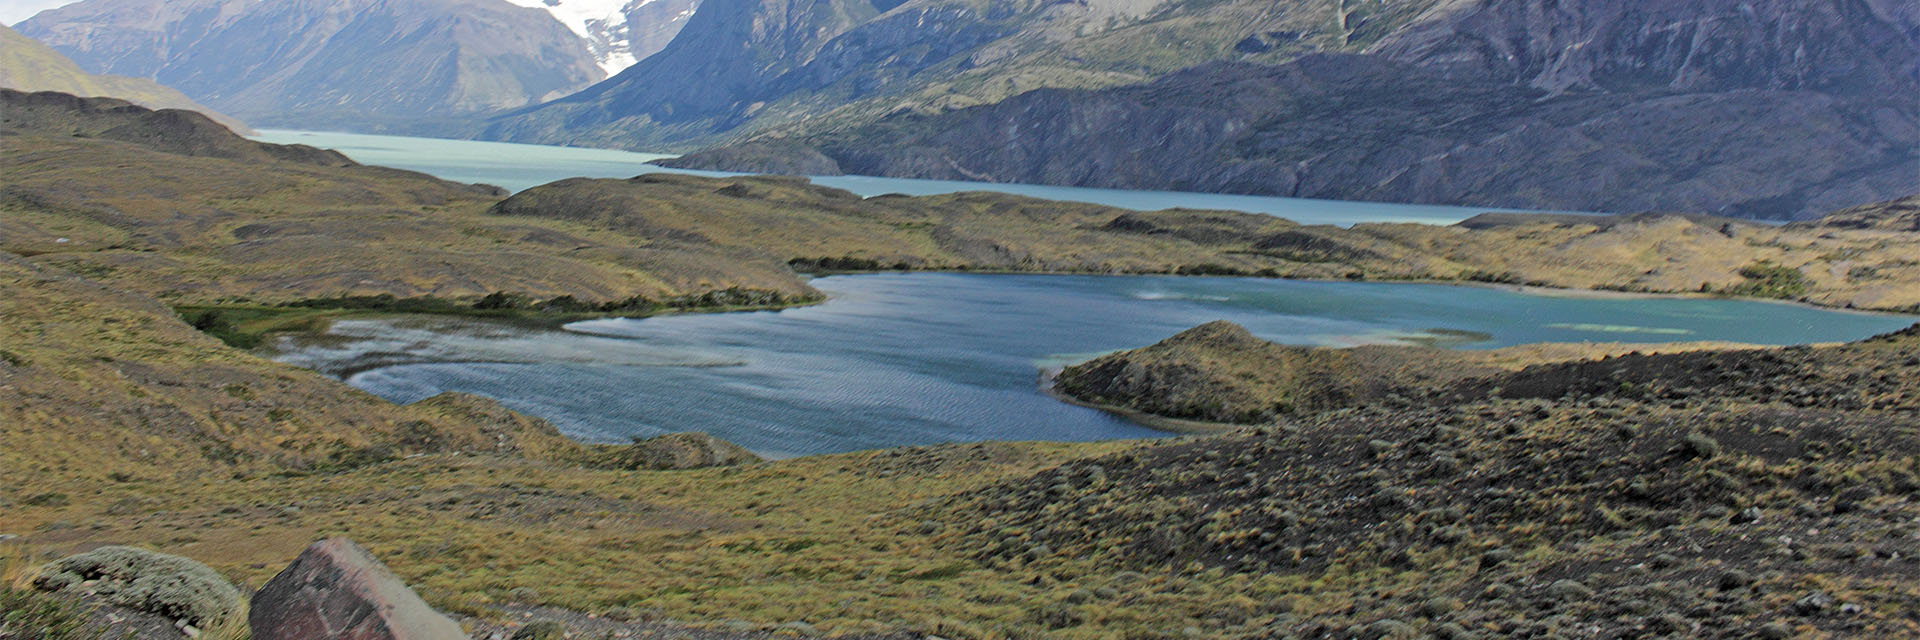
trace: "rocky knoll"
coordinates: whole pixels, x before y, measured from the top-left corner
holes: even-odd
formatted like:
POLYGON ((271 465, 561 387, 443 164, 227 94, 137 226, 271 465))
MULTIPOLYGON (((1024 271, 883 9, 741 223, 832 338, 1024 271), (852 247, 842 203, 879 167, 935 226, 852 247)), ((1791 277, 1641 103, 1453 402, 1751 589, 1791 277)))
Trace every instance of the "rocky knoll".
POLYGON ((739 465, 762 461, 759 456, 739 446, 704 433, 687 432, 662 435, 645 439, 637 439, 629 446, 596 446, 594 455, 589 458, 589 464, 600 467, 633 470, 682 470, 739 465))
POLYGON ((1920 91, 1920 52, 1913 15, 1887 2, 1579 2, 1442 1, 1361 49, 1312 40, 1277 64, 1209 63, 1130 87, 1032 90, 985 106, 934 113, 895 112, 875 121, 843 117, 833 125, 690 155, 668 164, 690 168, 800 168, 877 175, 1588 211, 1688 210, 1751 218, 1792 219, 1905 195, 1920 169, 1920 109, 1901 97, 1920 91))
POLYGON ((1147 349, 1107 356, 1065 369, 1056 379, 1056 390, 1076 398, 1176 418, 1235 423, 1261 423, 1277 416, 1352 404, 1363 397, 1381 395, 1381 391, 1369 387, 1380 382, 1358 369, 1354 352, 1287 347, 1260 340, 1238 325, 1218 320, 1183 332, 1147 349))
POLYGON ((1190 329, 1148 347, 1106 355, 1064 369, 1056 376, 1054 390, 1081 401, 1159 416, 1216 423, 1256 424, 1354 406, 1397 403, 1446 385, 1537 365, 1635 353, 1688 351, 1726 345, 1683 343, 1656 345, 1527 345, 1494 350, 1467 351, 1423 346, 1374 345, 1335 349, 1279 345, 1259 338, 1232 322, 1216 321, 1190 329))

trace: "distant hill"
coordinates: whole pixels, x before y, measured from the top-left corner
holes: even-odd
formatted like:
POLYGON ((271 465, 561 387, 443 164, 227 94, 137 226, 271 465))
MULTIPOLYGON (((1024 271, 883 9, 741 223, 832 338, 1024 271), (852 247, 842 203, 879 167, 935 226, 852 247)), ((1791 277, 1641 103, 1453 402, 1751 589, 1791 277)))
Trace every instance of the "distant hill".
POLYGON ((154 109, 183 109, 201 112, 231 129, 244 132, 248 130, 244 123, 199 104, 177 91, 149 80, 118 76, 107 76, 88 73, 63 55, 39 42, 4 26, 0 26, 0 87, 28 92, 52 91, 90 97, 114 97, 154 109))
POLYGON ((416 0, 402 3, 377 0, 289 0, 270 2, 238 2, 227 0, 89 0, 41 13, 16 26, 22 33, 41 40, 90 71, 158 80, 202 102, 255 123, 282 126, 334 126, 359 130, 418 129, 432 123, 455 123, 474 114, 519 107, 580 89, 606 76, 583 41, 546 11, 514 6, 503 0, 416 0))

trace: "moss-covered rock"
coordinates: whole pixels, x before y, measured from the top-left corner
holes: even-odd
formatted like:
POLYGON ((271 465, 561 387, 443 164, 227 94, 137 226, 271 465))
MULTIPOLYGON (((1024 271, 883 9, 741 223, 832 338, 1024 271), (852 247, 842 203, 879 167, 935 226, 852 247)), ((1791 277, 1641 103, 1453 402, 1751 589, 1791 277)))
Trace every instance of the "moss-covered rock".
POLYGON ((233 614, 241 605, 241 594, 225 578, 205 565, 190 559, 132 547, 110 546, 61 559, 43 570, 33 583, 40 589, 68 594, 95 596, 114 604, 203 626, 233 614))

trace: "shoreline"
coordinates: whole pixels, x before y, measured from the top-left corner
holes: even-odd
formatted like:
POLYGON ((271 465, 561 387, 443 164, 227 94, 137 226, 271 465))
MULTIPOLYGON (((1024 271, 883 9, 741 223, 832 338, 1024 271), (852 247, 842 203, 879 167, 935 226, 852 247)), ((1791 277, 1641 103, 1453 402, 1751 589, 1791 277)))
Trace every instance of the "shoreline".
POLYGON ((1106 272, 1059 270, 951 269, 887 270, 852 270, 808 272, 803 274, 813 277, 857 275, 907 274, 999 275, 1029 275, 1123 277, 1233 278, 1298 282, 1367 284, 1408 284, 1470 287, 1499 290, 1535 296, 1586 299, 1684 299, 1744 301, 1776 304, 1828 311, 1880 316, 1908 316, 1920 319, 1920 309, 1888 308, 1869 308, 1829 305, 1803 300, 1722 295, 1689 291, 1630 291, 1576 287, 1561 287, 1447 279, 1371 279, 1355 280, 1339 278, 1280 277, 1245 274, 1183 274, 1171 272, 1106 272))

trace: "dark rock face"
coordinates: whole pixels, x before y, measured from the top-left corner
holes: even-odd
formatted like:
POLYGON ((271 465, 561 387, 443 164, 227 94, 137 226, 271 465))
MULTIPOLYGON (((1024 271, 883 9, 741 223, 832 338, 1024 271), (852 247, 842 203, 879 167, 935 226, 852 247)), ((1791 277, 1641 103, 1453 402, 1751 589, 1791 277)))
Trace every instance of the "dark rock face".
POLYGON ((249 621, 255 640, 463 640, 467 637, 456 622, 433 610, 368 552, 347 539, 334 538, 315 543, 254 596, 249 621))
MULTIPOLYGON (((1907 195, 1920 171, 1920 75, 1920 41, 1914 13, 1885 2, 1495 2, 1463 0, 1440 5, 1405 27, 1389 32, 1360 56, 1312 55, 1276 66, 1209 63, 1138 86, 1086 91, 1041 89, 986 106, 931 115, 897 114, 865 126, 752 149, 727 147, 679 159, 674 166, 703 169, 829 167, 856 174, 1588 211, 1688 210, 1751 218, 1808 218, 1823 212, 1907 195)), ((1287 44, 1287 35, 1260 32, 1235 45, 1249 55, 1287 44)))
POLYGON ((582 88, 604 77, 582 40, 543 11, 490 0, 422 0, 406 2, 315 0, 252 2, 228 0, 92 0, 45 12, 17 26, 21 32, 48 44, 90 71, 158 80, 214 107, 256 123, 312 124, 336 121, 374 127, 385 121, 454 116, 517 107, 582 88))
MULTIPOLYGON (((1332 25, 1333 3, 1275 3, 1262 0, 1053 2, 1045 0, 1000 0, 984 4, 960 0, 708 0, 662 52, 580 94, 496 119, 483 138, 667 150, 786 126, 836 128, 897 111, 942 110, 999 99, 1024 88, 1056 86, 1107 86, 1161 74, 1199 62, 1277 52, 1310 37, 1346 50, 1356 46, 1299 25, 1332 25), (1252 54, 1233 48, 1251 33, 1265 50, 1252 54)), ((1374 22, 1397 24, 1435 0, 1386 0, 1367 3, 1366 12, 1394 15, 1374 22)))
MULTIPOLYGON (((1282 66, 1206 65, 1140 87, 1095 91, 1036 91, 995 105, 935 116, 894 118, 850 133, 820 136, 815 147, 845 173, 943 179, 962 179, 1561 210, 1615 211, 1684 210, 1743 217, 1794 218, 1904 195, 1920 171, 1920 109, 1890 96, 1843 97, 1802 90, 1757 90, 1636 96, 1609 93, 1553 94, 1541 89, 1435 72, 1370 56, 1316 56, 1282 66)), ((678 167, 728 170, 725 149, 683 158, 678 167)))
POLYGON ((1892 201, 1865 205, 1835 212, 1817 220, 1800 223, 1795 225, 1846 229, 1873 229, 1878 230, 1920 232, 1920 194, 1892 201))

